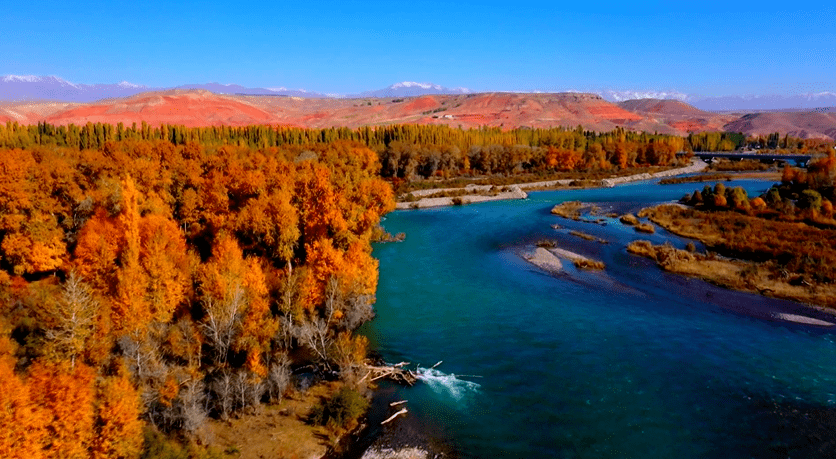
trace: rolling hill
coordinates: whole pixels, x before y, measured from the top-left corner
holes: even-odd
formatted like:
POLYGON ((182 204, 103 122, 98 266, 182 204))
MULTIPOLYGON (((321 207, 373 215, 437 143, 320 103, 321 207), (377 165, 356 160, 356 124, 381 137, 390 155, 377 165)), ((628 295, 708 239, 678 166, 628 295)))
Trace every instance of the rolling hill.
POLYGON ((836 114, 825 112, 778 112, 747 114, 720 114, 703 111, 678 100, 662 99, 629 100, 614 104, 595 94, 573 93, 530 94, 524 93, 438 94, 411 97, 312 98, 237 94, 219 94, 204 90, 177 90, 138 93, 129 97, 85 103, 51 102, 0 102, 0 122, 13 121, 23 124, 34 124, 43 120, 56 125, 95 123, 120 123, 178 124, 188 126, 273 124, 315 128, 372 126, 394 124, 445 124, 453 127, 474 128, 490 126, 508 129, 520 127, 547 128, 561 126, 573 129, 579 125, 588 130, 608 131, 620 126, 633 130, 684 135, 690 132, 713 131, 733 131, 748 134, 766 134, 774 132, 805 138, 836 138, 836 114))

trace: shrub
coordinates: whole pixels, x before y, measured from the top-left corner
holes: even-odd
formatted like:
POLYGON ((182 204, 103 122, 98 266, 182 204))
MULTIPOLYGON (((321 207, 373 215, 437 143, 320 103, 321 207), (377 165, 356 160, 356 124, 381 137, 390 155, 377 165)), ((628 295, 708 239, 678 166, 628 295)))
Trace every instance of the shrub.
POLYGON ((797 203, 798 207, 804 209, 809 209, 815 211, 820 211, 822 204, 822 198, 821 194, 814 190, 807 189, 802 191, 797 203))
POLYGON ((713 207, 718 208, 723 208, 727 206, 727 200, 724 195, 720 194, 713 194, 712 199, 713 207))
POLYGON ((316 405, 311 409, 309 420, 312 424, 340 428, 346 428, 367 410, 369 403, 360 393, 353 389, 346 387, 342 387, 332 398, 316 405))
POLYGON ((620 217, 620 222, 626 225, 637 225, 639 222, 636 216, 632 214, 626 214, 620 217))
POLYGON ((218 459, 222 456, 215 450, 210 448, 205 450, 191 443, 182 443, 173 438, 169 437, 152 427, 146 427, 143 432, 144 438, 144 446, 140 459, 218 459))
POLYGON ((576 259, 572 261, 576 267, 580 269, 593 270, 605 270, 605 263, 596 260, 586 259, 576 259))
POLYGON ((647 233, 651 233, 651 234, 655 232, 655 229, 652 224, 648 223, 640 223, 634 227, 635 230, 639 232, 647 233))

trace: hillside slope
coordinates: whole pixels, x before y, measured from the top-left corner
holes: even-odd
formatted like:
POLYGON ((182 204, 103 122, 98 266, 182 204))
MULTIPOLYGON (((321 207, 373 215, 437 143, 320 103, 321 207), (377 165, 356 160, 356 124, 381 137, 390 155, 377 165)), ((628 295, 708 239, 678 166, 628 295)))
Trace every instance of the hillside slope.
POLYGON ((679 133, 712 131, 720 131, 724 125, 737 118, 733 115, 719 114, 704 111, 679 100, 663 99, 636 99, 619 102, 618 105, 626 110, 639 114, 647 118, 668 125, 679 133))
POLYGON ((523 93, 498 93, 427 95, 404 98, 368 98, 338 99, 245 95, 222 95, 203 90, 171 90, 160 92, 148 92, 125 98, 103 100, 91 103, 37 102, 0 104, 0 122, 12 121, 27 125, 43 121, 58 125, 95 123, 126 124, 146 122, 152 125, 164 123, 190 126, 273 124, 314 128, 371 126, 397 124, 440 124, 465 128, 488 126, 510 129, 519 127, 548 128, 561 126, 573 129, 580 125, 586 130, 609 131, 618 126, 633 130, 683 135, 692 132, 729 130, 749 134, 766 134, 773 132, 807 138, 836 138, 836 114, 820 112, 761 113, 742 116, 706 112, 676 100, 643 99, 611 103, 594 94, 572 93, 535 94, 523 93))
POLYGON ((724 130, 740 132, 749 135, 767 135, 775 132, 801 138, 807 138, 836 139, 836 113, 808 112, 770 112, 764 113, 747 114, 725 125, 724 130))

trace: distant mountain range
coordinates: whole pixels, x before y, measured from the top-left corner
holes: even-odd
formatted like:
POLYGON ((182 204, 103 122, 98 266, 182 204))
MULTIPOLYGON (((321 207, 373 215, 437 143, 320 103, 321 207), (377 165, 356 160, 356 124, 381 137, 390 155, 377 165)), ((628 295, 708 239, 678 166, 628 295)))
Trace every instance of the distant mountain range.
POLYGON ((724 111, 729 112, 745 110, 762 111, 789 110, 809 110, 826 107, 836 107, 836 93, 826 92, 819 93, 792 95, 787 96, 775 95, 753 96, 731 96, 707 98, 695 100, 685 100, 692 105, 703 110, 719 112, 724 111))
POLYGON ((809 110, 827 107, 836 107, 836 93, 827 92, 792 95, 757 95, 735 96, 705 97, 690 95, 674 91, 668 92, 640 91, 619 91, 609 90, 596 92, 606 100, 613 102, 621 102, 629 100, 646 99, 678 100, 689 104, 701 110, 716 112, 795 110, 809 110))
MULTIPOLYGON (((202 89, 218 94, 241 95, 258 95, 312 98, 398 98, 428 95, 452 95, 469 94, 475 92, 466 88, 448 88, 436 84, 405 81, 377 90, 348 95, 331 95, 299 89, 295 90, 281 87, 273 88, 252 88, 234 84, 207 83, 203 84, 189 84, 172 87, 151 87, 130 83, 126 81, 114 84, 75 84, 55 76, 8 75, 0 78, 0 101, 23 101, 46 100, 69 102, 90 102, 103 99, 127 97, 145 92, 175 89, 202 89)), ((674 91, 628 91, 607 90, 595 92, 605 100, 618 103, 630 100, 645 99, 676 100, 687 103, 701 110, 716 112, 748 112, 783 110, 810 110, 836 106, 836 93, 824 92, 812 94, 745 96, 702 97, 674 91)))
MULTIPOLYGON (((220 88, 237 94, 218 94, 205 89, 183 89, 145 92, 127 97, 106 99, 88 103, 78 102, 32 101, 0 103, 0 124, 12 121, 25 125, 45 122, 56 125, 99 123, 132 125, 144 122, 154 125, 214 126, 277 125, 314 128, 375 126, 397 124, 441 124, 453 127, 476 128, 487 126, 509 129, 517 127, 548 128, 559 126, 605 132, 620 126, 634 131, 681 135, 693 132, 739 132, 749 135, 764 135, 776 132, 802 138, 836 139, 836 110, 797 110, 725 113, 703 111, 679 100, 667 99, 633 99, 617 103, 607 101, 599 95, 572 92, 558 93, 517 93, 441 94, 412 97, 385 97, 361 100, 350 98, 298 98, 243 94, 240 87, 224 86, 220 88)), ((74 90, 92 93, 96 89, 75 85, 74 90)), ((63 84, 53 81, 58 91, 71 91, 63 84)), ((138 89, 122 84, 124 90, 138 89)))
POLYGON ((347 97, 373 97, 377 98, 390 97, 411 97, 425 95, 460 94, 468 94, 474 92, 466 88, 448 88, 438 85, 430 83, 420 83, 408 81, 394 84, 386 88, 374 91, 369 91, 347 97))
POLYGON ((130 83, 125 81, 114 84, 75 84, 54 76, 8 75, 0 78, 0 101, 19 101, 52 100, 68 102, 90 102, 103 99, 129 97, 143 92, 168 90, 173 89, 201 89, 220 94, 268 95, 313 98, 329 97, 324 94, 299 90, 291 90, 284 88, 250 88, 234 84, 207 83, 203 84, 188 84, 170 88, 152 87, 130 83))

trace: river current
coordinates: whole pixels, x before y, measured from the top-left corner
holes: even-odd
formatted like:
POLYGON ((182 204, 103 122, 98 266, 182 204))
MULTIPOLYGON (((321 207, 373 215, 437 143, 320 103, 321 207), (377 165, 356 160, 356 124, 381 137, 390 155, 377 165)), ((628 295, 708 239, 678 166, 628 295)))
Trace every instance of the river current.
MULTIPOLYGON (((675 200, 703 184, 660 185, 647 181, 608 189, 532 192, 527 200, 483 203, 460 207, 392 212, 383 223, 389 233, 406 232, 406 241, 376 245, 373 255, 381 261, 375 319, 362 329, 387 362, 407 361, 421 366, 422 383, 410 388, 387 387, 390 399, 407 399, 409 421, 430 432, 462 457, 589 458, 721 458, 835 457, 836 446, 836 348, 834 330, 779 320, 776 313, 828 317, 791 302, 725 290, 700 281, 665 273, 648 260, 627 254, 625 247, 632 240, 670 241, 680 247, 689 242, 658 229, 654 235, 641 234, 609 217, 604 225, 565 220, 550 214, 552 206, 566 200, 582 200, 619 213, 634 212, 654 203, 675 200), (524 261, 519 254, 543 238, 557 241, 560 247, 606 262, 605 272, 578 272, 567 262, 565 274, 551 275, 524 261), (568 234, 576 229, 608 241, 607 245, 568 234)), ((744 186, 752 197, 768 189, 769 182, 739 181, 726 186, 744 186)))

